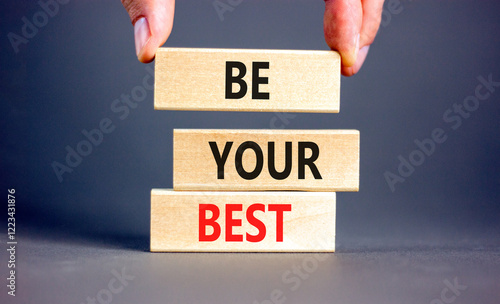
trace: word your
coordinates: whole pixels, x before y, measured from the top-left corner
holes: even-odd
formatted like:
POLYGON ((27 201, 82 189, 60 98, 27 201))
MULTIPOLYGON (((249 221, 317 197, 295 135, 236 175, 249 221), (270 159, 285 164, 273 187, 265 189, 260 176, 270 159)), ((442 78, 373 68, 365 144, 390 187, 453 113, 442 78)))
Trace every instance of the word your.
MULTIPOLYGON (((239 146, 235 154, 235 165, 237 173, 244 179, 249 180, 257 178, 263 170, 264 162, 264 156, 261 147, 256 143, 252 141, 246 141, 239 146), (242 163, 243 153, 249 149, 254 151, 256 158, 255 168, 249 172, 244 169, 242 163)), ((298 179, 305 179, 305 166, 309 167, 315 179, 322 179, 321 175, 314 162, 319 158, 319 148, 317 144, 313 142, 298 142, 298 179), (305 158, 305 149, 310 149, 312 153, 309 158, 305 158)), ((292 142, 285 142, 285 168, 280 172, 277 171, 275 165, 275 142, 268 142, 268 172, 273 179, 280 180, 286 179, 290 174, 292 167, 292 142)), ((217 165, 217 179, 224 179, 224 167, 231 149, 233 142, 226 142, 223 152, 221 154, 216 142, 209 142, 210 147, 217 165)))
MULTIPOLYGON (((220 215, 220 210, 215 204, 199 204, 199 242, 210 242, 215 241, 221 236, 221 227, 217 220, 220 215), (211 226, 213 230, 212 234, 207 234, 206 229, 207 226, 211 226), (212 215, 211 218, 207 218, 207 210, 211 211, 212 215)), ((242 226, 242 219, 233 218, 233 212, 238 211, 243 211, 243 204, 226 204, 225 211, 225 242, 243 242, 243 235, 239 234, 233 234, 232 228, 242 226)), ((257 211, 265 212, 265 205, 256 203, 249 206, 246 211, 246 219, 248 223, 258 229, 257 235, 252 235, 247 232, 245 239, 249 242, 260 242, 266 237, 266 225, 260 220, 255 217, 254 213, 257 211)), ((291 204, 270 204, 266 207, 268 212, 276 212, 276 242, 283 242, 283 220, 284 212, 291 211, 291 204)))
MULTIPOLYGON (((245 64, 241 62, 235 61, 227 61, 226 64, 226 72, 225 95, 226 99, 241 99, 246 95, 248 87, 247 84, 243 78, 246 74, 247 70, 245 64), (237 93, 232 91, 233 85, 231 84, 236 83, 239 85, 240 89, 237 93), (233 77, 233 70, 234 68, 238 69, 238 75, 233 77)), ((252 99, 269 99, 270 94, 266 92, 259 92, 259 84, 268 84, 269 81, 267 77, 259 77, 259 69, 269 69, 269 62, 252 62, 252 99)))

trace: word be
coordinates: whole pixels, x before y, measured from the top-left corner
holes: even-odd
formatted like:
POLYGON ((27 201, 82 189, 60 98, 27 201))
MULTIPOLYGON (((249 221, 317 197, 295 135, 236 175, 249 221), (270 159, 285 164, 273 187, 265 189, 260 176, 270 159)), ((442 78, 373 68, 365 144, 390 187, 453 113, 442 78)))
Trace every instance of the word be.
MULTIPOLYGON (((264 162, 264 156, 261 147, 256 143, 252 141, 246 141, 239 146, 235 154, 235 166, 238 173, 243 179, 250 180, 257 178, 263 170, 264 162), (256 158, 255 168, 250 172, 245 170, 242 164, 243 153, 249 149, 254 151, 256 158)), ((313 142, 298 142, 298 179, 305 179, 305 166, 309 167, 315 179, 322 179, 321 175, 314 162, 319 158, 319 148, 317 144, 313 142), (310 149, 312 153, 309 158, 304 157, 306 149, 310 149)), ((292 142, 285 142, 285 168, 280 172, 277 171, 275 165, 275 142, 268 142, 268 171, 272 178, 278 180, 286 179, 290 174, 292 167, 292 142)), ((224 179, 224 167, 231 149, 233 142, 226 142, 223 152, 221 154, 216 142, 211 141, 209 144, 217 166, 217 179, 224 179)))
MULTIPOLYGON (((241 99, 246 95, 248 87, 247 84, 243 78, 246 74, 247 70, 245 64, 241 62, 235 61, 227 61, 226 64, 226 80, 225 87, 226 85, 225 96, 226 99, 241 99), (241 89, 237 92, 232 92, 232 83, 237 83, 241 89), (238 75, 233 77, 233 70, 234 68, 238 69, 238 75)), ((269 82, 268 77, 259 77, 259 69, 269 69, 269 62, 252 62, 252 99, 269 99, 270 94, 266 92, 259 92, 259 84, 268 84, 269 82)))
MULTIPOLYGON (((199 204, 199 242, 212 242, 217 240, 221 234, 221 227, 217 220, 220 215, 220 208, 213 204, 199 204), (212 234, 207 234, 206 229, 207 226, 211 226, 213 230, 212 234), (207 218, 206 210, 211 211, 212 215, 210 218, 207 218)), ((242 220, 233 217, 233 212, 238 211, 243 211, 243 204, 226 204, 225 209, 225 242, 243 242, 243 235, 233 233, 233 227, 238 227, 242 226, 242 220)), ((266 225, 260 220, 255 217, 254 213, 257 211, 265 212, 265 204, 251 204, 246 211, 246 219, 248 223, 258 229, 258 233, 254 235, 246 233, 246 241, 251 242, 260 242, 266 237, 266 225)), ((268 204, 267 212, 276 212, 276 242, 283 242, 283 220, 284 212, 291 212, 291 204, 268 204)))

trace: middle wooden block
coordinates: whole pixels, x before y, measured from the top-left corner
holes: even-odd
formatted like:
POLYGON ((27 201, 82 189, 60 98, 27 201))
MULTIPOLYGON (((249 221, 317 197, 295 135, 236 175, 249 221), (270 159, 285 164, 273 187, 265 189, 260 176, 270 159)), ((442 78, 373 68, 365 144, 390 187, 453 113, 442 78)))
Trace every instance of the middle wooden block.
POLYGON ((174 149, 173 180, 174 190, 227 191, 298 190, 303 191, 359 191, 359 131, 353 130, 211 130, 175 129, 173 144, 174 149))

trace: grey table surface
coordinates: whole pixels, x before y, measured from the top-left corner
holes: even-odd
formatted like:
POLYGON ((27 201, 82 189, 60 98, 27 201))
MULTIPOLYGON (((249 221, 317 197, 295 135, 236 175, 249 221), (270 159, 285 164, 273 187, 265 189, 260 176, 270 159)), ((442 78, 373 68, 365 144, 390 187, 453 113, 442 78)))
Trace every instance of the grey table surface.
MULTIPOLYGON (((2 285, 1 303, 434 303, 498 303, 500 299, 500 246, 491 243, 487 246, 465 242, 459 246, 442 247, 438 246, 412 245, 402 248, 392 247, 385 242, 383 247, 378 246, 375 240, 356 241, 346 240, 338 246, 337 252, 332 254, 290 253, 284 254, 236 253, 149 253, 148 238, 98 238, 74 236, 70 233, 58 233, 38 231, 23 235, 19 234, 17 253, 17 293, 15 298, 7 295, 6 287, 2 285)), ((2 262, 7 260, 6 250, 2 250, 2 262)), ((6 276, 6 267, 2 267, 2 276, 6 276)))

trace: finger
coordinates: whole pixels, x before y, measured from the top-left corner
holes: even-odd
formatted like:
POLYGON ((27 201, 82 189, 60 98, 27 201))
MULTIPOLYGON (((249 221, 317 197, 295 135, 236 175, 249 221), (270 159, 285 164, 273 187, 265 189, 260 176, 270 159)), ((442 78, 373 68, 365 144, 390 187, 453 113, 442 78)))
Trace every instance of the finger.
POLYGON ((336 50, 340 53, 343 67, 352 67, 355 63, 358 56, 360 34, 363 18, 363 10, 361 0, 325 0, 324 29, 325 39, 328 45, 332 50, 336 50))
POLYGON ((342 75, 347 76, 352 76, 359 72, 366 58, 369 51, 370 46, 368 45, 363 47, 359 50, 355 64, 353 66, 349 67, 341 66, 341 71, 342 75))
POLYGON ((372 44, 378 31, 380 25, 382 13, 383 8, 384 0, 362 0, 363 12, 362 24, 360 34, 360 48, 372 44))
POLYGON ((356 62, 352 67, 348 67, 342 66, 341 71, 342 75, 347 76, 352 76, 359 72, 366 58, 369 51, 370 46, 373 42, 378 31, 380 25, 383 6, 384 0, 362 0, 363 10, 363 21, 360 33, 360 41, 359 45, 360 49, 357 55, 356 62))
POLYGON ((154 59, 157 49, 166 42, 172 30, 175 6, 175 0, 122 0, 123 5, 127 11, 134 26, 134 32, 136 51, 139 61, 146 63, 150 62, 154 59))

